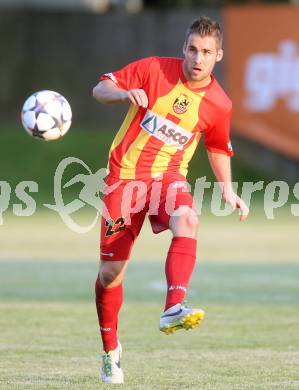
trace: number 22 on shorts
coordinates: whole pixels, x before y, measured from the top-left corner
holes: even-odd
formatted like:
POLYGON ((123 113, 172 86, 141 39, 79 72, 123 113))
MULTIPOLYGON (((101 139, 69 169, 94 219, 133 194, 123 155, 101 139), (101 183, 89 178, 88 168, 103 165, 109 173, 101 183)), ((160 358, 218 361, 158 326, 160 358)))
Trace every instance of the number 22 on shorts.
POLYGON ((112 220, 106 221, 106 225, 108 228, 105 235, 107 237, 111 236, 114 234, 118 233, 124 229, 124 218, 120 217, 114 221, 112 220))

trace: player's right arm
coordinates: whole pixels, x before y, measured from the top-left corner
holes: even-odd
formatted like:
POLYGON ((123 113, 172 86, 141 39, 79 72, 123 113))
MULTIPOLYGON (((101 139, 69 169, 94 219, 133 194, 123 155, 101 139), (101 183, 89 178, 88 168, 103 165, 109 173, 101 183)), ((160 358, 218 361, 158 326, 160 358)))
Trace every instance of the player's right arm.
POLYGON ((93 88, 93 95, 95 99, 101 103, 107 104, 124 103, 128 103, 145 108, 148 106, 148 100, 147 93, 145 92, 149 77, 151 64, 155 57, 149 57, 130 63, 119 70, 103 74, 100 78, 100 82, 93 88))
POLYGON ((103 80, 98 83, 93 89, 93 95, 96 100, 101 103, 106 104, 127 103, 131 103, 137 106, 146 108, 148 105, 148 99, 146 94, 143 89, 134 89, 126 90, 119 88, 112 80, 106 79, 108 80, 103 80))

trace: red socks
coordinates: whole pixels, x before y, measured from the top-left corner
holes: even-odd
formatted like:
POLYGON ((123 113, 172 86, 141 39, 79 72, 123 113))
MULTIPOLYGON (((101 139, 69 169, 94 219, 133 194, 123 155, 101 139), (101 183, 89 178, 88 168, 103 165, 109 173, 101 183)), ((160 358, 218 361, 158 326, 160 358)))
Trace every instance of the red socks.
POLYGON ((196 239, 184 237, 174 237, 168 252, 165 267, 165 271, 167 282, 167 293, 165 306, 165 310, 183 301, 190 278, 193 271, 196 259, 196 247, 197 243, 196 239))
POLYGON ((107 352, 115 349, 118 345, 117 330, 118 314, 123 301, 123 291, 122 284, 115 287, 109 288, 104 288, 101 284, 99 278, 97 278, 95 286, 96 302, 97 312, 98 316, 104 351, 107 352))
MULTIPOLYGON (((165 268, 167 283, 167 293, 165 306, 165 310, 178 303, 182 303, 184 298, 189 281, 194 268, 196 257, 196 239, 181 237, 173 237, 166 261, 165 268)), ((123 291, 122 284, 111 288, 103 288, 98 277, 95 285, 96 303, 97 311, 104 350, 107 352, 115 349, 118 343, 117 330, 118 314, 123 301, 123 291)))

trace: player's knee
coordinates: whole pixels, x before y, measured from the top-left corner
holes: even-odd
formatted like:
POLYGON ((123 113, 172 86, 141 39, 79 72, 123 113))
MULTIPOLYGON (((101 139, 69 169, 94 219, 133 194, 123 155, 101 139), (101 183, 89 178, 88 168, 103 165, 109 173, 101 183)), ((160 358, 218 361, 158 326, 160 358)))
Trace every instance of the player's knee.
POLYGON ((117 269, 112 267, 106 266, 107 267, 102 267, 99 274, 101 282, 104 287, 106 287, 114 282, 117 278, 119 274, 118 270, 117 269))
POLYGON ((186 210, 182 210, 184 211, 180 216, 172 217, 170 224, 170 227, 172 231, 175 236, 188 236, 192 237, 196 235, 198 229, 199 221, 199 220, 196 214, 193 209, 191 209, 186 210))
POLYGON ((99 276, 101 283, 104 287, 111 287, 115 285, 115 286, 122 282, 127 264, 127 261, 118 261, 112 262, 106 261, 102 261, 101 266, 100 264, 99 276))
POLYGON ((186 218, 187 221, 186 222, 189 228, 195 231, 199 230, 198 229, 199 224, 199 220, 196 214, 191 213, 187 215, 186 218))
POLYGON ((189 208, 182 208, 182 215, 178 218, 180 219, 179 223, 183 226, 185 226, 189 229, 196 230, 198 226, 199 222, 198 218, 194 210, 188 207, 189 208))
POLYGON ((180 229, 183 230, 183 236, 184 234, 191 235, 189 234, 194 235, 197 233, 198 229, 199 222, 198 218, 195 214, 191 213, 189 213, 184 216, 182 216, 182 219, 180 223, 180 229))
POLYGON ((115 280, 117 276, 113 271, 109 270, 102 270, 100 273, 100 279, 103 286, 106 287, 110 284, 115 280))

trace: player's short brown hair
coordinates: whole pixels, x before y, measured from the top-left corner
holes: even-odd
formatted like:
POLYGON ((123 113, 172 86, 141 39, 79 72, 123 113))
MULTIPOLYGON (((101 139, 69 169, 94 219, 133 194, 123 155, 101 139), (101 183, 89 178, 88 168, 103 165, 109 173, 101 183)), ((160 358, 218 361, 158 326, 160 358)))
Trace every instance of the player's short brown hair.
POLYGON ((198 34, 202 37, 208 36, 212 36, 215 37, 218 44, 218 49, 222 48, 223 34, 219 23, 206 16, 202 16, 197 19, 193 21, 191 25, 189 27, 186 34, 185 42, 187 42, 190 35, 194 33, 198 34))

